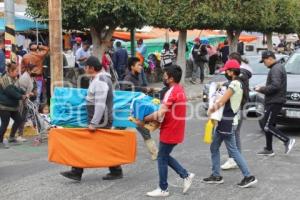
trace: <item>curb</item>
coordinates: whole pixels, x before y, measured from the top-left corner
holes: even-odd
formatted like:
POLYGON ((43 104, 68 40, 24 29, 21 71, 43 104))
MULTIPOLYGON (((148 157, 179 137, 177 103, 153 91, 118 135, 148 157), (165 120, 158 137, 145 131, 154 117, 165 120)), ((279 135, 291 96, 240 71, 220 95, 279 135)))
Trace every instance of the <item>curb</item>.
MULTIPOLYGON (((37 132, 33 127, 27 126, 29 127, 25 127, 24 130, 23 136, 26 137, 30 137, 37 136, 37 132)), ((8 138, 10 133, 10 130, 12 129, 7 129, 6 133, 4 134, 4 138, 8 138)), ((18 131, 16 134, 17 137, 18 133, 18 131)))

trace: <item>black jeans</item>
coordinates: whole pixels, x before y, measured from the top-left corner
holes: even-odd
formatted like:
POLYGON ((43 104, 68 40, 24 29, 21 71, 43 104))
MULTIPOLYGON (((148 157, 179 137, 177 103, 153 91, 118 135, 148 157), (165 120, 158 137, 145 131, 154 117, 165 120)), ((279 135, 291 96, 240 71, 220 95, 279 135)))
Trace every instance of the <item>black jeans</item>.
POLYGON ((3 138, 9 124, 10 120, 11 117, 14 121, 10 134, 10 138, 14 138, 16 133, 22 122, 22 119, 18 111, 12 111, 0 110, 1 127, 0 128, 0 143, 3 143, 3 138))
POLYGON ((270 105, 265 105, 265 111, 264 116, 261 122, 262 122, 263 126, 264 126, 264 130, 266 138, 266 148, 267 150, 271 150, 273 149, 272 144, 273 139, 273 135, 286 144, 289 140, 289 138, 283 133, 278 129, 276 127, 276 119, 281 110, 283 105, 281 104, 268 104, 270 105))
POLYGON ((205 77, 204 74, 204 68, 205 63, 201 62, 195 62, 194 60, 193 65, 192 80, 196 81, 199 76, 201 82, 203 82, 205 77))
POLYGON ((217 54, 215 54, 209 57, 209 64, 208 62, 209 67, 210 75, 213 75, 215 72, 216 65, 218 58, 219 58, 217 54))

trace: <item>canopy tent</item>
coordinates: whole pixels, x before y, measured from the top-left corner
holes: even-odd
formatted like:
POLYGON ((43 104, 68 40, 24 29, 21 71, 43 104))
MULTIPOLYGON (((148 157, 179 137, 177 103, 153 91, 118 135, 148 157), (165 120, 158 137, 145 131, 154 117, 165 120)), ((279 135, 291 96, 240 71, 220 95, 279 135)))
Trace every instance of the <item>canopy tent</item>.
MULTIPOLYGON (((33 29, 45 30, 49 28, 48 27, 46 24, 39 23, 39 21, 35 21, 34 19, 30 18, 25 15, 26 11, 26 6, 24 5, 19 4, 15 4, 15 23, 16 31, 19 32, 25 31, 33 29)), ((5 17, 4 11, 5 13, 5 6, 3 2, 0 2, 0 30, 1 32, 5 31, 5 26, 6 22, 5 17)))
MULTIPOLYGON (((113 38, 122 40, 126 41, 130 41, 130 32, 115 31, 113 34, 113 38)), ((135 33, 135 38, 136 40, 143 39, 153 39, 159 37, 156 34, 152 33, 135 33)))
MULTIPOLYGON (((15 30, 18 32, 26 31, 28 30, 35 29, 44 30, 48 29, 48 26, 46 24, 42 24, 38 22, 37 22, 32 19, 25 17, 19 16, 15 16, 15 30)), ((5 31, 5 26, 6 22, 5 18, 0 18, 0 31, 5 31)))
POLYGON ((248 35, 241 35, 239 38, 240 41, 248 43, 252 42, 258 39, 257 38, 256 36, 248 35))

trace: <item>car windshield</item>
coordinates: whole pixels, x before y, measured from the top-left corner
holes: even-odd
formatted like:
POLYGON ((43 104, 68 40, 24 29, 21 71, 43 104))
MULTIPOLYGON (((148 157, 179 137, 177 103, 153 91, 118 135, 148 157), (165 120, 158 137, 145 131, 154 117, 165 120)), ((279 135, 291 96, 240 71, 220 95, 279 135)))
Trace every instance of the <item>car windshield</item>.
POLYGON ((288 60, 285 66, 286 70, 288 74, 300 74, 300 53, 294 53, 288 60))
POLYGON ((261 59, 261 56, 250 56, 245 58, 248 60, 249 64, 253 71, 253 74, 268 74, 269 70, 267 67, 265 67, 263 63, 259 63, 261 59))
MULTIPOLYGON (((268 74, 269 70, 264 64, 265 63, 259 63, 261 59, 261 58, 260 54, 259 56, 246 56, 245 58, 248 60, 249 64, 253 71, 253 74, 268 74)), ((284 58, 286 61, 287 57, 286 55, 278 55, 280 54, 276 55, 276 60, 279 60, 284 58)))

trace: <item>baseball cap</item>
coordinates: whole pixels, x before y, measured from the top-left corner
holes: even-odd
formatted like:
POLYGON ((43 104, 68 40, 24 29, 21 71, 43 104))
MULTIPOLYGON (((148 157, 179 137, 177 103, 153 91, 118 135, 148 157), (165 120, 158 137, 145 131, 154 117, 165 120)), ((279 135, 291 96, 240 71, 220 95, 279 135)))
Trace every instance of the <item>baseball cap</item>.
POLYGON ((200 38, 198 37, 197 36, 194 40, 194 42, 200 42, 200 38))
POLYGON ((224 71, 234 69, 240 69, 240 64, 238 63, 239 62, 233 59, 229 59, 225 64, 223 67, 223 68, 220 69, 220 71, 224 71))
POLYGON ((76 37, 75 40, 76 42, 81 43, 82 41, 83 40, 79 37, 76 37))
POLYGON ((263 63, 264 59, 266 59, 270 57, 273 57, 275 59, 276 58, 274 53, 271 51, 267 50, 267 51, 262 52, 262 57, 260 63, 263 63))

